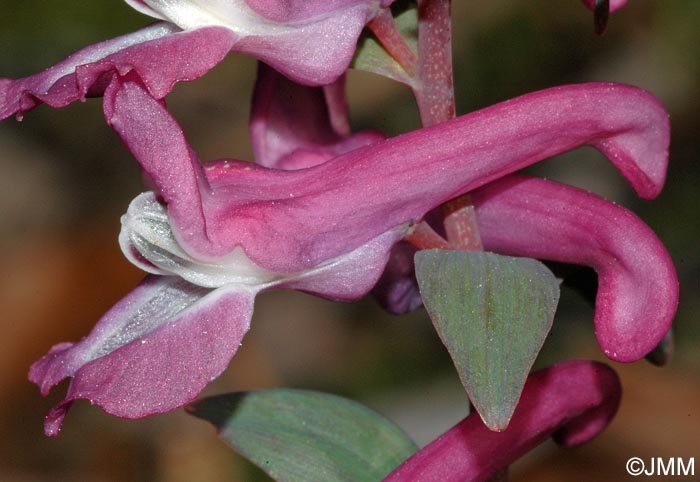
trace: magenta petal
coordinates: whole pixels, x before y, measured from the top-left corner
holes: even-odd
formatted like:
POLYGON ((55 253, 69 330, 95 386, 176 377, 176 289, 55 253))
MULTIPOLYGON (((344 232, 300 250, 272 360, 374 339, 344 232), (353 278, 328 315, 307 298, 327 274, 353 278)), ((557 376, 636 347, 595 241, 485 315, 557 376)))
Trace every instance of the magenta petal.
POLYGON ((50 412, 45 423, 46 435, 56 435, 72 402, 77 399, 87 399, 110 414, 126 418, 138 418, 175 409, 193 400, 204 387, 224 370, 248 329, 253 307, 254 293, 245 291, 210 290, 194 286, 176 277, 149 276, 142 283, 104 315, 87 337, 75 344, 64 343, 57 345, 45 356, 32 365, 29 376, 45 395, 50 388, 66 377, 72 378, 65 400, 50 412))
POLYGON ((291 79, 307 85, 324 85, 333 82, 347 70, 355 51, 358 39, 364 27, 379 11, 381 7, 387 7, 389 2, 379 2, 375 0, 290 1, 277 1, 273 0, 249 1, 245 2, 264 17, 282 26, 276 31, 272 27, 269 34, 244 36, 236 46, 235 51, 250 54, 270 65, 291 79))
POLYGON ((349 122, 344 90, 345 78, 341 77, 332 84, 322 87, 309 87, 294 83, 264 64, 259 62, 258 75, 253 98, 250 126, 251 136, 256 162, 262 166, 288 170, 299 169, 314 166, 349 151, 385 139, 380 133, 367 132, 349 136, 349 122))
POLYGON ((127 79, 117 79, 105 102, 105 115, 158 187, 167 207, 173 230, 183 249, 196 259, 218 260, 240 246, 254 263, 273 272, 295 273, 349 252, 385 232, 420 218, 435 206, 538 161, 585 144, 593 145, 606 154, 643 198, 658 195, 665 178, 669 137, 668 116, 655 98, 643 90, 623 85, 593 83, 554 88, 526 95, 447 122, 358 149, 311 168, 292 171, 273 170, 237 161, 218 161, 203 168, 187 144, 181 129, 164 107, 150 97, 140 84, 127 79))
POLYGON ((591 266, 598 272, 599 281, 595 319, 596 335, 604 353, 613 360, 627 362, 642 358, 659 343, 670 328, 678 304, 678 279, 670 256, 653 231, 631 212, 597 196, 572 187, 545 180, 520 176, 512 176, 471 193, 485 249, 496 252, 591 266))
POLYGON ((346 71, 354 54, 358 38, 363 28, 382 8, 386 8, 392 1, 366 0, 192 0, 173 1, 169 0, 127 0, 130 5, 143 13, 161 19, 166 19, 184 30, 191 30, 208 26, 218 26, 228 29, 240 39, 233 48, 237 51, 249 54, 264 61, 292 79, 308 85, 324 85, 332 82, 346 71))
POLYGON ((368 243, 343 256, 326 262, 315 268, 296 276, 290 277, 289 281, 282 282, 279 286, 307 292, 340 301, 354 301, 368 293, 377 282, 387 263, 392 248, 405 234, 405 230, 397 229, 385 233, 375 238, 368 243))
POLYGON ((470 482, 485 481, 552 435, 559 442, 567 446, 577 445, 586 442, 601 432, 614 416, 619 405, 621 389, 618 377, 612 369, 600 363, 581 361, 570 361, 534 373, 528 377, 519 403, 507 429, 500 433, 489 430, 475 412, 407 460, 386 478, 384 482, 470 482))
POLYGON ((222 60, 237 38, 229 29, 218 27, 205 28, 189 32, 181 32, 172 24, 158 23, 135 32, 82 49, 56 65, 38 74, 17 80, 0 79, 0 120, 16 113, 20 116, 42 102, 54 107, 62 107, 89 96, 101 96, 112 74, 124 75, 135 71, 154 98, 161 99, 170 91, 176 82, 197 79, 222 60))
POLYGON ((211 190, 203 173, 203 168, 195 154, 189 147, 178 124, 163 105, 154 99, 137 79, 130 78, 120 79, 115 78, 105 92, 103 107, 107 121, 121 136, 127 146, 138 160, 152 183, 160 190, 156 193, 167 203, 169 215, 180 222, 180 226, 187 226, 186 230, 172 229, 186 251, 189 244, 197 245, 210 236, 203 213, 205 199, 209 197, 211 190))

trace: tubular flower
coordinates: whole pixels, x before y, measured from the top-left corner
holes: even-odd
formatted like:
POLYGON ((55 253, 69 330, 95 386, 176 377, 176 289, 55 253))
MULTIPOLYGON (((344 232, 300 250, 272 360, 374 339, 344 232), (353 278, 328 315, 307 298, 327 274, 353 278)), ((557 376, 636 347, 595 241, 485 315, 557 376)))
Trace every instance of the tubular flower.
POLYGON ((646 355, 662 340, 658 336, 666 333, 676 312, 679 292, 676 272, 668 252, 652 230, 630 211, 588 192, 555 182, 519 175, 513 175, 471 192, 484 249, 495 252, 589 266, 598 273, 598 289, 594 322, 598 341, 605 354, 611 359, 622 362, 634 361, 646 355))
POLYGON ((523 395, 508 428, 502 432, 493 432, 484 425, 476 411, 408 459, 385 478, 383 482, 406 482, 419 480, 423 482, 474 482, 487 480, 551 436, 560 444, 568 447, 585 443, 599 434, 613 418, 619 406, 621 395, 620 382, 615 372, 609 367, 600 363, 584 361, 569 361, 534 373, 529 376, 523 390, 523 395))
POLYGON ((161 99, 170 91, 176 82, 193 80, 202 76, 222 60, 230 50, 245 53, 261 59, 296 81, 312 85, 329 84, 345 72, 353 56, 358 38, 365 25, 394 0, 147 0, 126 0, 132 7, 161 21, 133 33, 87 47, 41 73, 21 79, 0 79, 0 119, 25 112, 42 102, 54 107, 62 107, 87 97, 101 96, 112 77, 136 73, 154 98, 161 99))
MULTIPOLYGON (((137 76, 114 77, 105 92, 105 117, 140 163, 156 189, 135 198, 122 220, 121 245, 128 259, 152 275, 99 321, 92 333, 78 344, 59 344, 33 366, 29 377, 46 392, 62 378, 73 377, 65 401, 52 410, 47 419, 47 433, 55 433, 72 401, 83 397, 115 415, 133 418, 174 409, 193 399, 211 379, 221 373, 248 328, 255 294, 276 286, 301 290, 334 299, 351 300, 368 293, 385 267, 392 246, 429 210, 454 197, 476 189, 545 158, 585 144, 595 146, 611 160, 642 197, 655 197, 664 183, 669 137, 667 114, 652 95, 634 87, 611 84, 585 84, 561 87, 533 93, 430 127, 354 149, 310 167, 293 170, 274 169, 234 160, 220 160, 201 165, 174 119, 137 76)), ((623 345, 612 349, 627 355, 650 350, 665 334, 671 319, 660 319, 652 305, 642 318, 620 318, 615 296, 607 296, 608 304, 598 320, 600 338, 623 345), (620 332, 636 335, 632 349, 617 337, 620 332)), ((607 264, 601 255, 599 262, 609 270, 610 290, 618 290, 617 283, 637 278, 637 270, 619 278, 617 270, 629 268, 627 261, 607 264)), ((643 243, 658 243, 650 232, 640 228, 635 236, 643 243)), ((640 305, 645 305, 644 293, 624 293, 640 305)), ((600 235, 601 250, 609 249, 610 238, 600 235)))

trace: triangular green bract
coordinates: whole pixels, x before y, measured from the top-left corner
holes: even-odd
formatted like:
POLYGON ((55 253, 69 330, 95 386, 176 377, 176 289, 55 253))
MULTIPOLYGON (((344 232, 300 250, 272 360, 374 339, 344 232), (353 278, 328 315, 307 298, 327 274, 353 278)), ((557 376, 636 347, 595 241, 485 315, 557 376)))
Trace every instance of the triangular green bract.
POLYGON ((360 404, 338 396, 312 391, 288 389, 265 390, 221 395, 200 400, 187 408, 188 412, 213 423, 226 442, 277 481, 299 481, 310 482, 343 481, 374 482, 380 480, 416 451, 417 447, 405 433, 392 422, 360 404))
POLYGON ((423 250, 415 255, 416 274, 424 304, 441 338, 449 351, 462 382, 472 402, 487 426, 493 430, 504 430, 508 424, 519 398, 526 378, 551 327, 559 296, 559 286, 553 274, 541 263, 533 259, 502 256, 491 253, 442 250, 423 250))

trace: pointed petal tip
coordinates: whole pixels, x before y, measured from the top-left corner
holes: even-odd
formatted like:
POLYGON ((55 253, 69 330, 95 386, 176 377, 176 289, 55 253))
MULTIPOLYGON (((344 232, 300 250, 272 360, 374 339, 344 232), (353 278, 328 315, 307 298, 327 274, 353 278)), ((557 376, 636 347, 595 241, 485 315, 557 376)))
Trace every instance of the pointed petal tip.
POLYGON ((69 400, 61 403, 52 408, 46 416, 44 422, 44 432, 47 437, 57 437, 59 434, 66 416, 73 402, 69 400))
POLYGON ((75 344, 70 342, 63 342, 55 345, 50 349, 48 353, 31 365, 28 375, 29 381, 37 385, 42 396, 46 396, 50 393, 51 389, 71 374, 69 369, 71 349, 75 344))

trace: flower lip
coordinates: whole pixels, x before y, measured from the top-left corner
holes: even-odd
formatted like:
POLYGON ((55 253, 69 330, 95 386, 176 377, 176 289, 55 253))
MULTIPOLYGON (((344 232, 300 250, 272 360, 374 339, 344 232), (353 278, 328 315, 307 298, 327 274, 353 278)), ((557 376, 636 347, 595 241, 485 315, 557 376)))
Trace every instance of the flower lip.
POLYGON ((193 284, 209 288, 216 288, 232 284, 243 286, 259 287, 281 280, 283 275, 261 268, 251 261, 240 247, 235 248, 232 252, 215 262, 198 261, 183 251, 173 233, 168 216, 163 205, 158 202, 153 192, 146 192, 136 197, 129 206, 126 214, 121 217, 122 229, 119 236, 119 241, 125 255, 133 264, 150 273, 164 275, 178 275, 193 284))
POLYGON ((256 292, 278 286, 302 286, 303 290, 313 291, 330 297, 342 299, 355 297, 354 292, 360 296, 372 287, 383 266, 365 266, 356 273, 362 278, 371 278, 372 282, 360 283, 363 287, 352 289, 350 294, 345 293, 346 289, 331 288, 332 284, 343 285, 342 280, 331 283, 324 287, 312 281, 316 278, 337 279, 355 271, 348 266, 359 257, 371 258, 378 255, 380 259, 385 257, 382 253, 405 234, 407 226, 400 226, 383 234, 350 252, 323 261, 308 269, 293 273, 283 273, 271 271, 257 265, 248 257, 241 246, 237 246, 227 255, 216 260, 201 260, 191 256, 182 249, 170 225, 170 221, 164 206, 158 202, 153 192, 145 192, 135 198, 122 218, 122 229, 119 236, 120 245, 126 257, 136 266, 151 274, 179 276, 193 285, 205 288, 222 288, 256 292))

